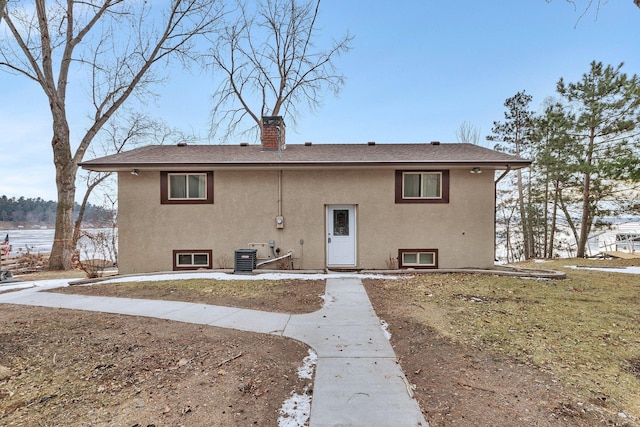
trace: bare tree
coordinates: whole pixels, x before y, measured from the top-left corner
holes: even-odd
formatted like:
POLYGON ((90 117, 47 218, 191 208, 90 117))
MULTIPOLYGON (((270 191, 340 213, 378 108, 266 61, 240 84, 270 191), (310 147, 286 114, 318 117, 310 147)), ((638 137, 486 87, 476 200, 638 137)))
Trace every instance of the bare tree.
MULTIPOLYGON (((10 1, 0 14, 9 31, 5 39, 0 39, 0 67, 14 74, 29 78, 41 87, 50 106, 53 134, 51 142, 56 173, 57 203, 55 235, 49 265, 50 269, 70 269, 73 245, 75 182, 79 164, 98 132, 130 97, 148 94, 152 84, 161 82, 162 78, 156 72, 160 64, 166 64, 175 56, 185 60, 192 57, 194 44, 198 37, 213 31, 220 15, 216 2, 209 0, 172 0, 165 10, 154 10, 154 2, 129 2, 122 0, 59 0, 55 1, 35 0, 35 7, 26 7, 19 1, 10 1), (83 107, 90 118, 87 128, 73 131, 80 139, 72 145, 67 96, 76 84, 82 86, 89 99, 89 106, 83 107)), ((74 95, 74 102, 80 98, 74 95)))
MULTIPOLYGON (((90 156, 95 157, 118 153, 126 147, 131 148, 153 138, 158 131, 167 128, 163 124, 150 119, 140 112, 130 112, 123 114, 121 109, 109 122, 105 124, 88 150, 90 156)), ((84 217, 85 210, 92 192, 101 184, 112 176, 112 172, 96 172, 88 171, 82 175, 85 180, 86 189, 75 221, 73 237, 73 246, 76 247, 81 235, 81 228, 84 217)))
MULTIPOLYGON (((587 12, 593 7, 595 7, 597 16, 603 2, 602 0, 585 0, 585 5, 579 6, 583 9, 580 18, 584 17, 587 12)), ((575 0, 566 0, 566 2, 571 4, 577 10, 577 5, 575 0)), ((640 0, 633 0, 633 3, 640 9, 640 0)), ((546 0, 548 4, 553 0, 546 0)), ((605 4, 608 2, 605 0, 604 3, 605 4)))
POLYGON ((3 16, 3 11, 5 10, 6 6, 8 0, 0 0, 0 23, 2 22, 3 16))
POLYGON ((348 33, 325 49, 317 47, 318 31, 317 22, 321 0, 265 0, 258 2, 254 9, 241 0, 237 0, 235 9, 228 14, 224 30, 213 43, 208 60, 215 71, 221 72, 224 78, 214 95, 212 134, 224 129, 223 139, 228 139, 237 129, 243 132, 260 129, 262 116, 286 115, 294 125, 302 106, 314 109, 320 105, 323 95, 328 91, 338 93, 344 82, 344 76, 337 72, 334 61, 340 55, 349 51, 352 38, 348 33), (245 118, 251 123, 243 129, 245 118))
POLYGON ((468 121, 463 121, 460 125, 456 132, 456 137, 458 142, 469 143, 476 145, 478 145, 480 138, 480 130, 468 121))
MULTIPOLYGON (((121 152, 125 148, 131 149, 145 142, 151 142, 161 145, 167 141, 176 142, 192 141, 198 138, 193 135, 187 135, 179 130, 170 128, 163 122, 151 119, 139 112, 128 111, 124 113, 121 109, 101 130, 93 144, 88 149, 89 158, 109 155, 121 152)), ((73 238, 74 248, 82 235, 81 229, 84 218, 84 214, 90 197, 94 191, 105 183, 113 174, 112 172, 99 172, 87 171, 80 176, 85 180, 86 189, 75 221, 73 238)), ((117 197, 112 191, 113 195, 104 194, 111 206, 117 197)))

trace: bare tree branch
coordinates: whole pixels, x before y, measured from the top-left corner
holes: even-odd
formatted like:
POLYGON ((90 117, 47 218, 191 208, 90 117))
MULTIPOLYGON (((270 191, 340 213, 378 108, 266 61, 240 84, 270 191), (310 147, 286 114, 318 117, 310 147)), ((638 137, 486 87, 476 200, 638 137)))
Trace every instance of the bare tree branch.
POLYGON ((6 39, 0 39, 0 67, 14 74, 28 77, 39 84, 48 98, 53 122, 52 148, 58 194, 58 206, 54 243, 50 259, 50 268, 59 269, 69 268, 73 247, 73 210, 75 202, 75 182, 78 166, 97 134, 131 96, 149 95, 152 86, 162 81, 161 75, 156 74, 161 63, 167 64, 173 58, 180 59, 185 64, 197 57, 195 46, 196 39, 217 30, 216 26, 222 12, 218 2, 211 0, 172 0, 168 6, 161 6, 156 2, 126 2, 122 0, 35 0, 35 10, 18 3, 1 0, 0 17, 5 22, 10 33, 6 39), (70 82, 78 89, 85 83, 85 93, 90 95, 90 103, 86 110, 92 121, 85 130, 78 129, 73 133, 80 136, 78 146, 72 150, 67 100, 70 82))
MULTIPOLYGON (((89 149, 92 158, 121 152, 125 147, 132 148, 150 140, 162 143, 172 131, 168 130, 164 124, 151 120, 141 113, 137 112, 124 112, 120 110, 117 117, 107 123, 89 149)), ((94 172, 88 171, 84 176, 86 188, 74 226, 73 240, 75 248, 81 236, 81 227, 83 222, 85 210, 92 192, 100 185, 112 176, 112 172, 94 172)))
MULTIPOLYGON (((598 16, 602 5, 607 3, 609 0, 585 0, 587 5, 581 5, 580 8, 582 11, 578 19, 578 24, 586 14, 590 10, 595 6, 596 12, 596 17, 598 16)), ((574 10, 578 10, 578 7, 575 0, 564 0, 573 6, 574 10)), ((633 0, 633 3, 640 9, 640 0, 633 0)), ((548 3, 550 3, 554 0, 544 0, 548 3)))
POLYGON ((458 142, 469 143, 476 145, 478 145, 480 138, 480 130, 468 121, 463 121, 460 125, 456 132, 456 137, 458 142))
POLYGON ((318 48, 319 32, 317 24, 320 7, 320 0, 309 0, 301 2, 294 0, 262 0, 253 9, 241 0, 237 0, 235 8, 226 15, 225 29, 213 43, 207 59, 209 65, 224 78, 214 93, 214 107, 212 113, 212 135, 221 131, 224 141, 238 132, 257 134, 263 116, 274 115, 287 115, 289 123, 295 124, 298 116, 304 108, 314 110, 320 106, 324 94, 328 91, 338 93, 344 83, 344 76, 336 71, 335 61, 340 55, 349 51, 353 38, 348 33, 339 39, 331 41, 328 48, 318 48))

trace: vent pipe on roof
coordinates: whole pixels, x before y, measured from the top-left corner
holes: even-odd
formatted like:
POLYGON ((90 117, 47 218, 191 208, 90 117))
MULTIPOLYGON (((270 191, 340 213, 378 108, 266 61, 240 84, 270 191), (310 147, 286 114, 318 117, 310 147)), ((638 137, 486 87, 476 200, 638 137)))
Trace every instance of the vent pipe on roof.
POLYGON ((367 144, 370 146, 375 146, 376 144, 376 142, 374 141, 369 141, 367 144))
POLYGON ((312 142, 308 141, 303 144, 306 146, 312 146, 312 142))
POLYGON ((440 141, 431 141, 431 145, 440 145, 440 141))
POLYGON ((242 142, 241 141, 240 146, 244 147, 250 145, 246 142, 242 142))
POLYGON ((184 147, 188 145, 186 142, 180 142, 176 144, 178 145, 176 146, 180 147, 184 147))

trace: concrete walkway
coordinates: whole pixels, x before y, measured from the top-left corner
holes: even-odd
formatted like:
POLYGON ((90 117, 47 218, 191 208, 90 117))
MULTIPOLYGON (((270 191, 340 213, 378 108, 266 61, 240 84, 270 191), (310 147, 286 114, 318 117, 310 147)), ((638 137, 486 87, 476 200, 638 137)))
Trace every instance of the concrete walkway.
MULTIPOLYGON (((310 427, 339 426, 400 426, 428 426, 416 401, 412 396, 409 385, 369 300, 360 278, 328 278, 323 309, 313 313, 295 315, 183 302, 42 293, 43 287, 25 289, 0 295, 0 303, 28 305, 93 311, 158 318, 284 336, 304 342, 313 348, 318 355, 310 417, 310 427)), ((63 281, 47 286, 51 288, 62 286, 63 281)))

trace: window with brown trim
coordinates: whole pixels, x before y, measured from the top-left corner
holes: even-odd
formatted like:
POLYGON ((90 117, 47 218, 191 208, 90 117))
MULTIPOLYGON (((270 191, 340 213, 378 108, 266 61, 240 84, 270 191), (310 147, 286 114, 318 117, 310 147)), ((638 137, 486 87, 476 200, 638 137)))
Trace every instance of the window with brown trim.
POLYGON ((208 269, 212 269, 212 250, 173 250, 173 271, 187 270, 208 269))
POLYGON ((161 178, 161 204, 213 204, 213 171, 205 172, 161 172, 160 176, 161 178))
POLYGON ((437 269, 438 267, 438 249, 398 249, 398 264, 400 268, 426 268, 437 269))
POLYGON ((397 170, 395 174, 395 199, 396 203, 449 203, 449 170, 415 170, 407 171, 397 170))

